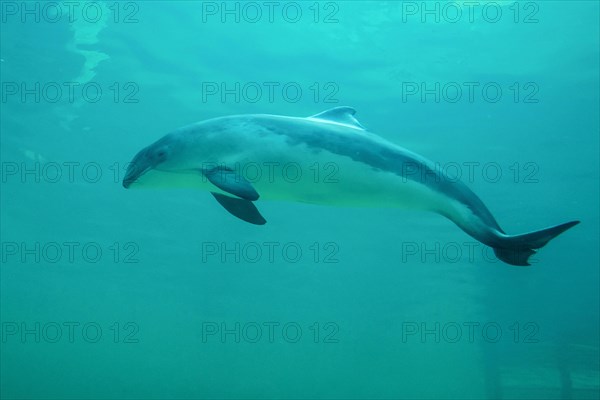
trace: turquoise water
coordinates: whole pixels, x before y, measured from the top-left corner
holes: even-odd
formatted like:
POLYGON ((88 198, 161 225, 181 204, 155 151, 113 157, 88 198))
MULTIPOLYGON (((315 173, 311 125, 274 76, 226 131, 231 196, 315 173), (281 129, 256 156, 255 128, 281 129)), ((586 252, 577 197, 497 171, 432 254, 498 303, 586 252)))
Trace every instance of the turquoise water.
MULTIPOLYGON (((5 399, 205 398, 384 399, 446 398, 503 399, 600 398, 599 334, 599 5, 595 1, 493 2, 473 6, 468 2, 162 2, 158 1, 29 3, 1 2, 1 159, 2 163, 0 304, 1 320, 0 398, 5 399), (491 252, 438 214, 386 208, 347 208, 259 200, 258 205, 268 224, 252 226, 230 216, 207 192, 185 189, 125 190, 121 184, 127 164, 139 150, 177 127, 218 116, 251 113, 309 116, 336 106, 354 106, 358 120, 371 131, 436 162, 448 173, 458 175, 479 195, 505 230, 514 235, 577 219, 582 223, 554 240, 533 257, 532 267, 514 267, 496 260, 491 252)), ((319 165, 303 173, 329 174, 331 166, 319 165)))

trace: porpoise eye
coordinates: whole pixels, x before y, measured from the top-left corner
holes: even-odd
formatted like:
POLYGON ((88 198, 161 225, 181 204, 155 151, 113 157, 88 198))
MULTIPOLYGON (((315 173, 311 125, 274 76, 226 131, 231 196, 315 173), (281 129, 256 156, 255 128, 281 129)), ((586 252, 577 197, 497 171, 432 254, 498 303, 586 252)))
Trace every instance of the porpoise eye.
POLYGON ((162 159, 166 157, 166 152, 163 150, 162 150, 157 153, 157 157, 160 159, 162 159))

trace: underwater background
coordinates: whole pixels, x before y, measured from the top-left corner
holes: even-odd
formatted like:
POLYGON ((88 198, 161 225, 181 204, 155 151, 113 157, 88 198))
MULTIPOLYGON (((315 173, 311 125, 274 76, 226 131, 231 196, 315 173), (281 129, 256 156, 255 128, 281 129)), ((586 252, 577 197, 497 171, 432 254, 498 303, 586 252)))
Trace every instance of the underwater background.
POLYGON ((254 399, 258 398, 397 399, 435 398, 510 399, 599 399, 599 2, 590 1, 485 2, 357 1, 239 2, 157 1, 87 2, 0 2, 1 148, 0 398, 5 399, 254 399), (264 226, 249 225, 227 214, 207 192, 183 189, 125 190, 121 184, 128 161, 142 148, 179 126, 219 116, 252 112, 306 117, 336 106, 354 106, 358 120, 370 131, 430 159, 475 190, 507 233, 522 233, 577 219, 582 223, 551 242, 533 257, 532 267, 514 267, 496 260, 491 252, 438 214, 385 208, 341 208, 261 200, 260 209, 269 222, 264 226))

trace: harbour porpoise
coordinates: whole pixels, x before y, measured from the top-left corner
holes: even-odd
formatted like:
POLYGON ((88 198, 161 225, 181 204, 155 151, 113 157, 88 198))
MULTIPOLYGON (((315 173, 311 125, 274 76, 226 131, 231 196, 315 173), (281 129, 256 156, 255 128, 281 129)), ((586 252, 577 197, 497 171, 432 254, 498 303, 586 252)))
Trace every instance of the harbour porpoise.
POLYGON ((519 235, 508 235, 500 227, 484 203, 464 184, 449 176, 430 161, 366 130, 355 118, 355 110, 350 107, 337 107, 309 117, 295 117, 261 114, 236 115, 211 119, 179 128, 139 151, 128 167, 123 182, 123 187, 196 187, 208 190, 229 213, 252 224, 261 225, 267 222, 255 206, 258 198, 340 206, 397 207, 433 211, 448 218, 469 235, 493 249, 497 257, 508 264, 522 266, 529 265, 528 258, 555 237, 579 223, 574 221, 519 235))

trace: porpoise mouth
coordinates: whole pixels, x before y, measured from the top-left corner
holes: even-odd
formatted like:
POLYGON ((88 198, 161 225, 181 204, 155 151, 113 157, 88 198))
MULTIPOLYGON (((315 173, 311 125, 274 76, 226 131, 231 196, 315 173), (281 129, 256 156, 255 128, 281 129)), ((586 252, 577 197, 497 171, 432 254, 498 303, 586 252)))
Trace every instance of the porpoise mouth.
POLYGON ((143 168, 138 167, 135 163, 131 163, 128 167, 124 178, 122 184, 124 188, 128 188, 140 178, 144 173, 150 169, 150 166, 143 168))
POLYGON ((125 177, 122 183, 122 184, 124 188, 129 188, 130 185, 136 181, 136 178, 129 178, 125 177))

